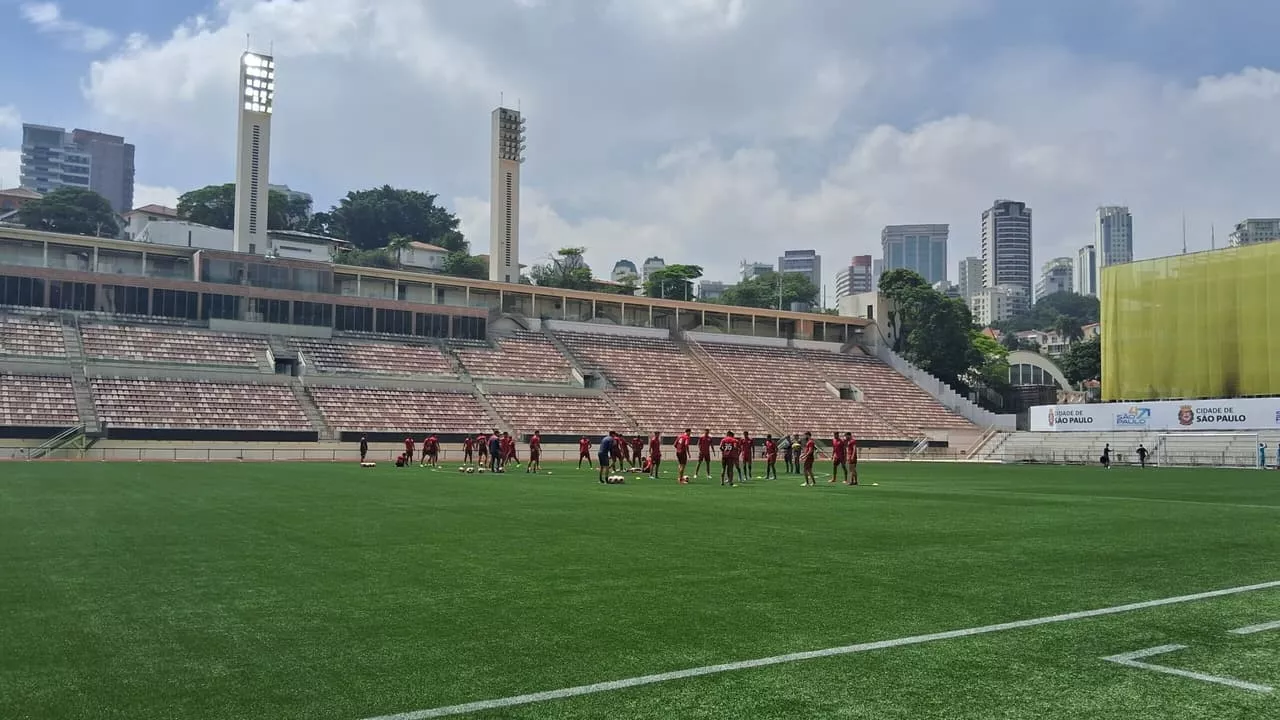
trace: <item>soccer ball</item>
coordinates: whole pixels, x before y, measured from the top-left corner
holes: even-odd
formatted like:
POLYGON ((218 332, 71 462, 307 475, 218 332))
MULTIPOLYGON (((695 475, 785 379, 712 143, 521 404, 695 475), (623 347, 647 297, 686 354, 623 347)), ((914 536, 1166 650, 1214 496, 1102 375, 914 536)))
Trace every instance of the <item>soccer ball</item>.
POLYGON ((469 467, 465 471, 469 474, 471 474, 475 472, 475 468, 469 467))
POLYGON ((611 475, 607 477, 607 484, 621 484, 625 482, 625 477, 621 475, 611 475))
POLYGON ((459 472, 467 472, 467 468, 464 466, 459 466, 458 469, 459 472))

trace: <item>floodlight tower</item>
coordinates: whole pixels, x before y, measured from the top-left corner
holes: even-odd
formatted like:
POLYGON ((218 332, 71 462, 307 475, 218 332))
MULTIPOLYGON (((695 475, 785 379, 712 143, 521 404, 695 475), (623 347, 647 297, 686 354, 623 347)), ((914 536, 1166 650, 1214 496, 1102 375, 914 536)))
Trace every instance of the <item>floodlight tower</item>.
POLYGON ((241 59, 238 101, 238 130, 233 237, 233 251, 265 254, 269 251, 267 235, 270 126, 274 97, 275 74, 273 57, 246 50, 241 59))
POLYGON ((500 107, 492 111, 491 209, 489 275, 490 281, 518 283, 520 274, 519 251, 519 220, 520 166, 524 161, 525 137, 525 121, 519 111, 500 107))

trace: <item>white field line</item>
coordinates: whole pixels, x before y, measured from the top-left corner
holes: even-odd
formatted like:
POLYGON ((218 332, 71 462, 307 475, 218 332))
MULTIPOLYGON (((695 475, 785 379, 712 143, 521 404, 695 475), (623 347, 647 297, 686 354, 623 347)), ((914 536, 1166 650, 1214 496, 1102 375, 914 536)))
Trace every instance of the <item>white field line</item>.
POLYGON ((1269 582, 1063 614, 971 628, 794 653, 687 669, 559 689, 374 717, 365 720, 425 720, 549 701, 671 681, 807 660, 922 644, 1124 613, 1275 588, 1280 588, 1280 580, 1269 582))
POLYGON ((1186 649, 1185 645, 1165 645, 1102 658, 1103 660, 1128 667, 1223 685, 1252 692, 1272 693, 1273 687, 1257 684, 1222 676, 1217 676, 1142 662, 1139 659, 1186 649))
POLYGON ((1230 633, 1238 635, 1245 635, 1258 633, 1271 630, 1280 629, 1280 620, 1266 623, 1244 627, 1229 631, 1230 633))

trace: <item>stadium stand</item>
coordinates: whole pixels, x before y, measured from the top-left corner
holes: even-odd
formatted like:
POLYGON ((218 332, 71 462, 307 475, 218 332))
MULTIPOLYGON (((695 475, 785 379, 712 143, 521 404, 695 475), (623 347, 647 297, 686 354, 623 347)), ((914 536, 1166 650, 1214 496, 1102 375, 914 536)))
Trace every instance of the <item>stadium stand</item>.
POLYGON ((308 390, 329 426, 335 430, 352 432, 471 433, 494 427, 496 420, 490 418, 474 395, 465 392, 363 387, 309 385, 308 390))
POLYGON ((0 425, 51 427, 70 427, 78 424, 79 420, 70 378, 0 373, 0 425))
POLYGON ((85 356, 94 359, 133 362, 159 362, 190 365, 207 365, 252 368, 258 366, 258 358, 266 356, 267 342, 261 337, 170 327, 109 324, 85 324, 80 327, 85 356))
POLYGON ((525 382, 541 382, 564 383, 569 379, 571 372, 570 365, 546 336, 540 333, 522 331, 497 339, 495 349, 486 349, 468 344, 457 348, 455 352, 465 369, 475 378, 488 379, 507 379, 525 382))
POLYGON ((166 429, 304 431, 313 429, 289 388, 275 385, 189 380, 174 380, 139 378, 96 378, 90 379, 99 420, 108 427, 166 429))
POLYGON ((363 341, 320 340, 299 338, 291 340, 293 347, 298 351, 304 362, 317 372, 338 375, 357 375, 364 374, 387 375, 424 375, 457 376, 440 348, 428 345, 363 341))
POLYGON ((670 435, 687 427, 716 429, 717 433, 730 428, 761 433, 763 423, 724 391, 698 364, 673 341, 662 338, 558 331, 557 335, 569 350, 587 366, 601 371, 616 388, 607 391, 645 431, 656 430, 670 435))
POLYGON ((61 325, 57 320, 14 315, 0 317, 0 356, 39 357, 62 357, 67 355, 61 325))
POLYGON ((585 434, 594 437, 604 430, 612 429, 627 432, 634 431, 629 422, 621 416, 607 400, 598 396, 573 396, 534 394, 488 394, 487 398, 498 413, 504 417, 518 432, 525 433, 538 430, 548 435, 578 435, 585 434))

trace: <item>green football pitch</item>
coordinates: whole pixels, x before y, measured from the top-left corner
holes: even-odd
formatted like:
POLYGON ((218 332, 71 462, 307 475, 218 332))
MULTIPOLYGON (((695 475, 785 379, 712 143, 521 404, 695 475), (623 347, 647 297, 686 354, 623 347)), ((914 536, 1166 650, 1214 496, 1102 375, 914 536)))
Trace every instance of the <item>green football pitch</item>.
POLYGON ((733 488, 630 478, 624 486, 602 486, 592 474, 557 464, 550 474, 463 475, 455 470, 314 464, 5 463, 0 471, 0 718, 363 720, 376 717, 737 719, 814 718, 1280 719, 1280 474, 1252 471, 998 466, 910 463, 863 464, 863 487, 802 487, 795 476, 733 488))

